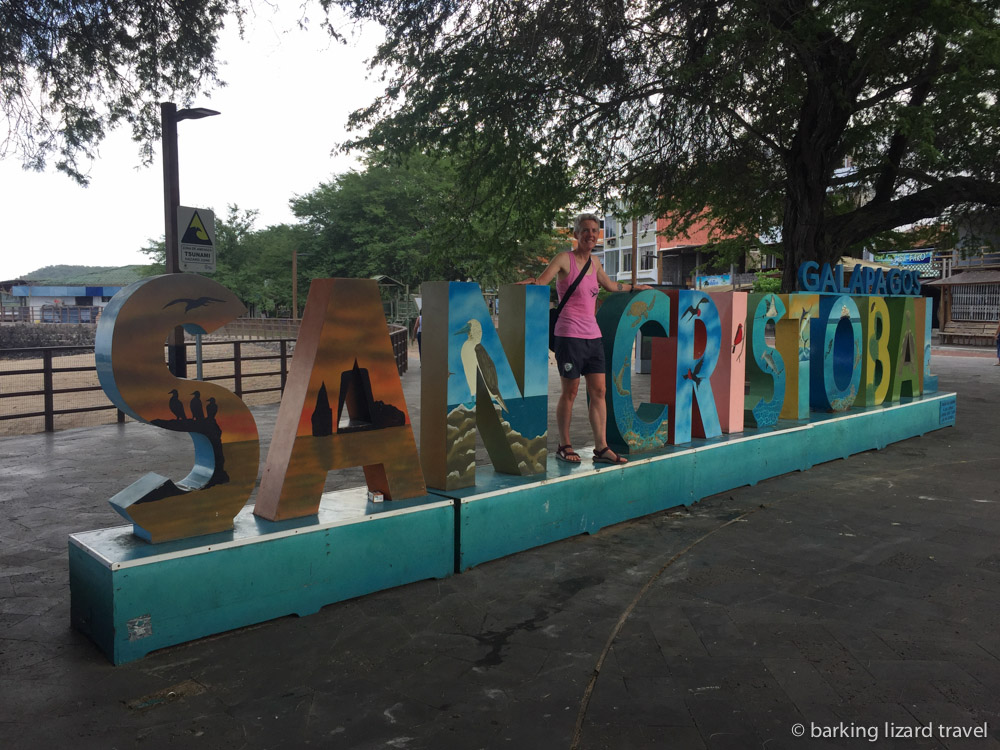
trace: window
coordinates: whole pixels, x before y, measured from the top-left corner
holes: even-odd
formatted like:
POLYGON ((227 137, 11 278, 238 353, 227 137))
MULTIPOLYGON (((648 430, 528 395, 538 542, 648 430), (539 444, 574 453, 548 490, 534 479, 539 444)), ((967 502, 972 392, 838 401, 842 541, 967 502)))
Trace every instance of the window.
POLYGON ((655 250, 652 248, 646 248, 641 251, 640 266, 640 270, 651 270, 655 268, 655 250))
POLYGON ((622 259, 622 272, 631 272, 632 268, 632 259, 631 252, 624 252, 622 259))
POLYGON ((612 279, 618 274, 618 251, 607 251, 606 249, 604 256, 603 263, 606 274, 612 279))
POLYGON ((611 216, 606 216, 604 222, 605 238, 613 238, 618 236, 618 226, 617 219, 611 216))

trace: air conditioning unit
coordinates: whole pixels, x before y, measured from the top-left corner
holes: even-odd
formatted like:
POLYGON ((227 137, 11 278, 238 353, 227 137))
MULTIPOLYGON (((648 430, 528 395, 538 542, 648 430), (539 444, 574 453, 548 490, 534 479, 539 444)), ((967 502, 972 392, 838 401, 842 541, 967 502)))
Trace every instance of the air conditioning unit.
POLYGON ((605 246, 608 247, 616 247, 617 242, 617 238, 607 238, 605 241, 605 246))

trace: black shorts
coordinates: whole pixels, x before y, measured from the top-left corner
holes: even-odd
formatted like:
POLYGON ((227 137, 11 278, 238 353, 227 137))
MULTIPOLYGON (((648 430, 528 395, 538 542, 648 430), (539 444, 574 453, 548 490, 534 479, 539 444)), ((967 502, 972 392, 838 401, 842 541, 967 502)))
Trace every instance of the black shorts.
POLYGON ((581 375, 586 375, 596 373, 605 373, 605 361, 603 339, 585 339, 556 336, 554 351, 560 376, 569 379, 579 379, 581 375))

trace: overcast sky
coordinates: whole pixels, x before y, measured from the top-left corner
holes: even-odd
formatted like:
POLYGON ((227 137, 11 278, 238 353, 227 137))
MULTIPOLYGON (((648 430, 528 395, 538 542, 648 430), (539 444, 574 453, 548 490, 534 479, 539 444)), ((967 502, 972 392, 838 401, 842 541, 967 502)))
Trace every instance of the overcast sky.
MULTIPOLYGON (((294 221, 287 202, 357 164, 354 157, 331 153, 346 136, 345 123, 350 112, 371 102, 382 87, 368 78, 365 65, 382 34, 377 27, 368 28, 345 45, 334 42, 316 25, 306 33, 295 28, 298 7, 272 15, 268 5, 256 4, 264 11, 249 19, 245 38, 225 31, 219 51, 220 76, 229 85, 191 104, 221 111, 222 115, 178 124, 180 204, 213 209, 223 218, 228 204, 260 211, 257 227, 294 221)), ((0 240, 0 279, 12 279, 49 264, 112 266, 149 262, 139 249, 163 234, 162 165, 159 152, 152 167, 141 167, 137 147, 125 130, 118 130, 104 142, 90 172, 91 182, 85 189, 51 168, 43 173, 25 172, 13 157, 0 162, 4 224, 0 240)))

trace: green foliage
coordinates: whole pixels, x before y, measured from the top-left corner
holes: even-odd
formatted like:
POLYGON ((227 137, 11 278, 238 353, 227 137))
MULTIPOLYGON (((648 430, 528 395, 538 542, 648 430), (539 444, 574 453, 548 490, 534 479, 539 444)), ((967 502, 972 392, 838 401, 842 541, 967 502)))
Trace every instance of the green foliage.
POLYGON ((124 286, 134 282, 143 277, 146 266, 134 265, 118 267, 96 266, 62 265, 52 265, 43 267, 23 276, 24 280, 38 284, 57 285, 87 285, 124 286))
POLYGON ((756 293, 776 293, 780 291, 782 283, 780 278, 776 276, 771 276, 758 272, 753 283, 751 292, 756 293))
POLYGON ((241 0, 111 0, 72 2, 65 0, 1 0, 0 5, 0 105, 8 126, 6 137, 0 137, 0 157, 19 156, 26 168, 41 170, 53 156, 56 168, 82 183, 88 181, 81 160, 92 160, 97 146, 110 129, 127 122, 147 159, 152 159, 152 142, 159 132, 159 101, 185 101, 218 83, 215 48, 227 15, 242 24, 241 0))
POLYGON ((350 145, 399 152, 428 147, 449 149, 468 184, 486 180, 515 207, 566 205, 565 195, 604 206, 615 195, 638 212, 669 216, 674 231, 707 219, 724 236, 736 236, 748 243, 781 227, 787 287, 803 260, 833 261, 881 233, 941 214, 958 204, 1000 205, 1000 12, 995 0, 667 0, 658 3, 566 2, 557 5, 509 0, 475 3, 440 3, 435 0, 327 0, 386 27, 386 39, 372 63, 388 71, 387 93, 351 119, 367 132, 350 145))
POLYGON ((157 240, 149 239, 144 247, 138 250, 149 258, 151 263, 145 267, 145 276, 153 276, 165 273, 166 263, 165 241, 163 237, 157 240))
MULTIPOLYGON (((216 272, 206 275, 233 291, 248 307, 252 314, 263 312, 273 316, 277 314, 291 315, 292 287, 291 279, 293 251, 301 250, 310 240, 301 226, 277 225, 258 230, 254 228, 258 212, 231 205, 227 207, 226 219, 216 220, 216 272)), ((146 275, 156 275, 165 272, 165 246, 162 238, 158 240, 149 240, 141 251, 151 258, 152 264, 143 268, 146 275)))
POLYGON ((488 187, 483 185, 477 193, 468 191, 450 158, 414 154, 403 160, 369 157, 364 170, 347 172, 292 201, 293 213, 303 221, 309 240, 302 266, 309 277, 369 277, 383 274, 414 288, 423 280, 475 280, 488 288, 529 275, 555 252, 556 239, 550 227, 555 212, 534 210, 527 216, 495 200, 479 200, 488 187))

